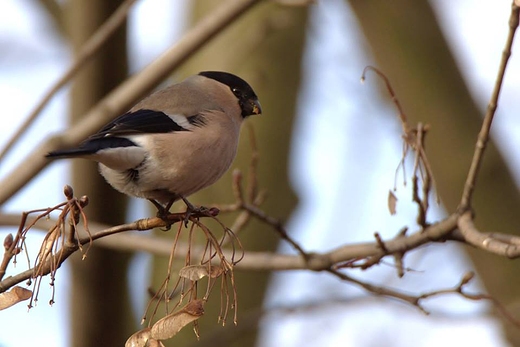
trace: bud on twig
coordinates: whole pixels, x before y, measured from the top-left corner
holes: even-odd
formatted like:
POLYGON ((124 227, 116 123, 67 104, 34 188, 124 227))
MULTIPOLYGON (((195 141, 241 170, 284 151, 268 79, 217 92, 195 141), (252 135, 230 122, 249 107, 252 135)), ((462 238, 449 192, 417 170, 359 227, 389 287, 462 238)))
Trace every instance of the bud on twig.
POLYGON ((73 189, 70 185, 65 185, 63 189, 63 192, 66 197, 68 200, 72 199, 74 194, 73 189))
POLYGON ((13 235, 10 233, 5 237, 4 242, 4 248, 7 252, 12 246, 13 242, 13 235))
POLYGON ((85 207, 89 204, 89 200, 88 196, 85 195, 81 197, 79 201, 81 206, 81 207, 85 207))

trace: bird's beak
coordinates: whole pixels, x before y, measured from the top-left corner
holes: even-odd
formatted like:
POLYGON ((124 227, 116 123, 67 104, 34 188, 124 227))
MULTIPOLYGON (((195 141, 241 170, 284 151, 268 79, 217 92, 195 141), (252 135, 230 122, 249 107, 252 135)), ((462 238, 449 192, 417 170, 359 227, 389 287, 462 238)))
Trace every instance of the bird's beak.
POLYGON ((257 99, 252 99, 254 100, 250 100, 250 102, 252 110, 252 114, 257 115, 261 114, 262 112, 261 106, 259 100, 257 99))

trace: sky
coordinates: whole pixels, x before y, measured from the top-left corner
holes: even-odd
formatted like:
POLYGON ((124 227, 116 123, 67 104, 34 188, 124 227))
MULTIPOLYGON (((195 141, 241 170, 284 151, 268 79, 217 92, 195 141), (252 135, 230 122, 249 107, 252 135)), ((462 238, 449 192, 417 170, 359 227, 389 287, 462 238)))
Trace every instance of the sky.
MULTIPOLYGON (((391 235, 414 218, 415 208, 410 204, 399 205, 399 215, 391 217, 387 213, 386 194, 393 185, 393 172, 400 157, 399 126, 394 117, 380 117, 381 113, 394 114, 373 90, 374 79, 361 85, 360 78, 363 67, 374 64, 347 3, 341 0, 324 0, 313 6, 309 30, 298 116, 292 148, 291 177, 296 189, 300 192, 301 204, 287 226, 304 246, 315 251, 329 250, 331 244, 340 244, 371 239, 373 230, 381 230, 383 237, 391 235), (344 196, 361 196, 365 196, 358 209, 337 211, 344 196), (332 217, 340 212, 349 223, 348 232, 338 230, 332 217), (332 160, 326 155, 331 147, 342 160, 332 160), (318 79, 329 89, 308 82, 318 79), (321 216, 320 220, 310 219, 311 214, 321 216), (381 215, 374 216, 374 211, 382 211, 381 215)), ((485 316, 486 304, 470 302, 451 296, 429 300, 426 305, 433 314, 425 316, 413 308, 390 300, 371 299, 363 291, 323 274, 300 272, 283 272, 275 276, 265 305, 274 312, 262 321, 262 347, 281 346, 371 346, 390 340, 394 346, 457 346, 464 345, 501 347, 508 345, 501 336, 497 324, 485 316), (280 312, 281 307, 327 302, 297 314, 280 312)), ((31 0, 3 0, 0 4, 0 43, 4 48, 0 60, 0 95, 10 96, 3 100, 3 117, 9 117, 9 124, 0 126, 0 147, 51 83, 62 73, 70 58, 65 46, 44 14, 36 9, 31 0)), ((433 5, 465 78, 478 105, 484 110, 492 88, 506 34, 510 3, 506 1, 434 0, 433 5)), ((0 347, 31 346, 68 346, 65 326, 68 318, 66 297, 68 268, 65 264, 58 273, 57 301, 51 308, 47 303, 50 291, 44 279, 37 307, 27 312, 26 305, 20 304, 0 313, 0 327, 11 334, 0 333, 0 347), (19 329, 28 327, 32 333, 18 333, 19 329)), ((446 244, 408 254, 409 263, 417 270, 398 281, 392 268, 383 266, 355 275, 367 280, 414 292, 453 286, 472 266, 456 246, 446 244), (449 266, 437 267, 439 259, 449 262, 449 266)), ((136 72, 158 55, 179 36, 183 26, 183 1, 141 0, 132 13, 130 35, 132 54, 131 69, 136 72), (166 25, 173 27, 171 31, 157 30, 166 25)), ((520 60, 513 55, 493 131, 515 172, 519 174, 520 121, 511 110, 520 109, 516 94, 520 87, 520 60)), ((23 141, 0 166, 0 178, 46 136, 66 127, 67 94, 65 89, 57 95, 25 137, 23 141)), ((67 163, 52 164, 1 210, 13 212, 40 206, 40 198, 52 203, 63 199, 58 193, 65 182, 67 163)), ((29 247, 35 250, 42 236, 36 232, 29 247)), ((410 193, 405 187, 399 187, 399 193, 407 202, 410 193)), ((134 265, 146 272, 146 262, 136 261, 134 265)), ((443 212, 439 207, 429 218, 439 218, 443 212)), ((25 269, 21 260, 14 272, 25 269)), ((12 230, 0 229, 1 238, 12 230)), ((473 289, 479 291, 478 280, 473 289)), ((289 251, 283 245, 279 251, 289 251)))

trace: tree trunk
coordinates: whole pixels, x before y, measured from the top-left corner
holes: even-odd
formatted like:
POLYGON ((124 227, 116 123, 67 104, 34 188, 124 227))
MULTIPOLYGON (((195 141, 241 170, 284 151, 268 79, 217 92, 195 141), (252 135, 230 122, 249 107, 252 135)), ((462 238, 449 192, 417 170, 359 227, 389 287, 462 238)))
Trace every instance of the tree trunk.
MULTIPOLYGON (((79 347, 102 346, 123 346, 125 341, 135 328, 130 325, 131 311, 127 291, 127 267, 130 255, 95 247, 88 252, 87 257, 83 262, 78 254, 71 258, 71 266, 72 280, 70 296, 72 311, 71 345, 79 347)), ((71 121, 75 122, 101 98, 127 77, 126 28, 122 27, 106 44, 99 54, 83 68, 74 81, 71 94, 71 121)), ((73 160, 73 186, 76 196, 88 195, 90 203, 86 210, 87 219, 111 225, 119 224, 125 221, 126 198, 110 187, 98 173, 97 164, 87 160, 73 160)), ((67 4, 68 33, 75 53, 82 45, 91 35, 120 4, 120 0, 74 0, 67 4)))

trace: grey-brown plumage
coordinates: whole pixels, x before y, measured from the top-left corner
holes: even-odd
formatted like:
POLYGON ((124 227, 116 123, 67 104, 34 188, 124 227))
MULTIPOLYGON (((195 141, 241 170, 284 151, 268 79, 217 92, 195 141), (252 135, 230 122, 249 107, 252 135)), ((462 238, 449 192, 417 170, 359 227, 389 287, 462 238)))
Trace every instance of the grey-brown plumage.
POLYGON ((152 200, 156 206, 160 205, 169 208, 174 201, 188 196, 212 184, 222 176, 230 166, 236 154, 241 124, 244 118, 250 115, 262 113, 257 96, 249 85, 237 76, 223 72, 207 71, 188 78, 180 83, 169 86, 152 94, 133 107, 130 111, 104 126, 100 131, 90 137, 77 148, 51 152, 47 156, 53 158, 82 157, 98 161, 100 172, 111 186, 117 190, 128 195, 152 200))

